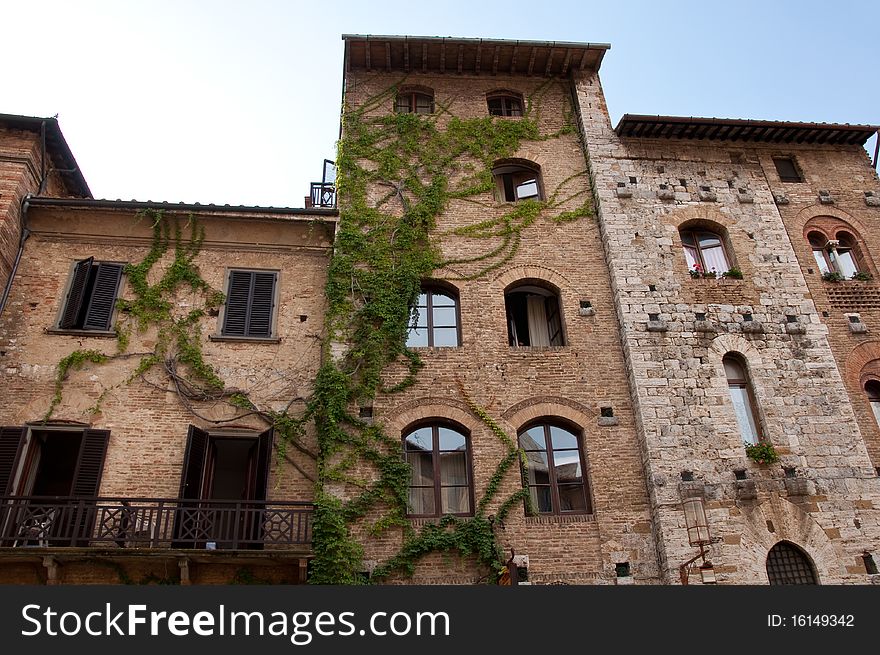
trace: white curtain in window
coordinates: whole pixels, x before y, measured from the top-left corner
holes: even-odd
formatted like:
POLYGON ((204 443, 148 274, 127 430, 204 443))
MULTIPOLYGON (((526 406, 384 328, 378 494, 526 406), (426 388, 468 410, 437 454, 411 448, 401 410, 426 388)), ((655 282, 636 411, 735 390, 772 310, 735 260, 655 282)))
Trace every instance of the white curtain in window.
POLYGON ((830 271, 827 261, 822 250, 818 250, 814 249, 813 254, 818 267, 821 273, 829 273, 830 271))
POLYGON ((876 421, 880 426, 880 401, 869 401, 876 421))
POLYGON ((545 297, 531 294, 527 296, 527 306, 529 337, 530 346, 550 346, 548 324, 545 303, 545 297))
POLYGON ((728 271, 729 267, 725 257, 722 247, 714 247, 712 248, 706 248, 701 251, 706 268, 706 272, 710 272, 714 270, 719 277, 723 273, 728 271))
POLYGON ((838 266, 842 275, 847 278, 851 278, 858 270, 857 266, 850 250, 838 250, 836 259, 837 259, 838 266))
POLYGON ((729 386, 731 398, 743 441, 752 444, 758 443, 758 434, 747 388, 738 386, 729 386))

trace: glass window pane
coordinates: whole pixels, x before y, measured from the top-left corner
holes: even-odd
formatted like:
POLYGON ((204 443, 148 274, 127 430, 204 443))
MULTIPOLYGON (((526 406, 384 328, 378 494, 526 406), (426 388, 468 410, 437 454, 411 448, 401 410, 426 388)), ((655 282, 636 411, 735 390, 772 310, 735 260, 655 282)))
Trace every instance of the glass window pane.
POLYGON ((731 380, 742 381, 747 379, 746 374, 741 364, 735 359, 728 356, 723 359, 723 363, 725 371, 726 377, 729 381, 731 380))
POLYGON ((823 250, 813 250, 813 254, 817 265, 821 273, 827 273, 831 272, 823 250))
POLYGON ((488 100, 489 113, 492 115, 496 115, 500 116, 503 115, 503 102, 501 98, 492 98, 488 100))
POLYGON ((744 442, 754 444, 758 442, 758 433, 747 389, 742 386, 729 386, 730 394, 740 431, 741 437, 744 442))
POLYGON ((433 439, 431 427, 423 427, 414 431, 406 437, 405 442, 407 451, 420 451, 431 452, 433 449, 433 439))
POLYGON ((688 246, 694 247, 696 245, 694 239, 693 233, 689 232, 684 232, 680 234, 681 240, 683 245, 688 246))
POLYGON ((576 436, 567 430, 557 426, 550 426, 551 440, 553 449, 578 448, 578 444, 576 436))
POLYGON ((549 484, 550 480, 549 474, 548 455, 544 452, 526 452, 527 464, 527 477, 529 485, 538 484, 549 484))
POLYGON ((410 96, 405 94, 397 97, 395 109, 396 113, 410 113, 410 96))
POLYGON ((570 483, 583 483, 579 452, 574 450, 567 450, 565 451, 554 451, 553 455, 555 472, 557 484, 570 483))
POLYGON ((561 485, 559 488, 560 512, 565 512, 569 511, 576 512, 582 512, 586 510, 586 503, 584 489, 583 485, 561 485))
POLYGON ((520 184, 516 187, 516 198, 519 200, 538 197, 538 188, 536 180, 532 179, 520 184))
POLYGON ((470 500, 470 495, 467 487, 445 487, 441 489, 441 505, 443 514, 467 514, 471 513, 470 500))
POLYGON ((411 348, 420 347, 428 347, 428 334, 427 329, 424 328, 420 329, 409 329, 406 346, 411 348))
POLYGON ((854 274, 858 272, 858 269, 851 251, 847 250, 837 250, 837 259, 840 272, 845 278, 851 278, 854 274))
POLYGON ((434 307, 455 307, 455 300, 451 297, 445 294, 435 293, 432 294, 432 302, 434 307))
POLYGON ((549 486, 530 486, 529 491, 534 508, 541 513, 551 513, 552 511, 551 491, 549 486))
POLYGON ((522 105, 519 99, 509 99, 509 116, 522 116, 522 105))
POLYGON ((457 325, 456 320, 456 311, 454 307, 439 307, 435 306, 433 309, 433 317, 434 327, 454 327, 457 325))
POLYGON ((708 272, 715 271, 719 276, 730 269, 722 248, 718 246, 710 248, 702 248, 702 254, 704 263, 708 272))
POLYGON ((718 236, 712 233, 704 233, 699 233, 699 244, 702 249, 713 247, 717 247, 721 245, 721 242, 718 236))
POLYGON ((409 506, 408 510, 410 514, 423 515, 431 515, 436 514, 435 495, 433 488, 409 488, 409 506))
POLYGON ((520 446, 525 450, 546 450, 544 431, 542 426, 533 426, 519 436, 520 446))
POLYGON ((452 429, 443 426, 438 427, 439 443, 439 451, 466 451, 466 439, 463 435, 452 429))
POLYGON ((432 99, 430 96, 423 94, 416 94, 416 112, 420 114, 430 114, 432 111, 432 99))
POLYGON ((871 401, 870 403, 875 419, 880 427, 880 401, 871 401))
POLYGON ((438 347, 454 347, 458 346, 457 328, 437 328, 433 331, 434 341, 433 346, 438 347))
POLYGON ((433 456, 429 453, 407 452, 406 459, 410 466, 412 471, 411 483, 413 486, 428 485, 433 485, 434 481, 433 456))
POLYGON ((459 486, 468 485, 466 454, 462 452, 445 452, 440 454, 441 481, 441 485, 448 486, 454 485, 459 486))

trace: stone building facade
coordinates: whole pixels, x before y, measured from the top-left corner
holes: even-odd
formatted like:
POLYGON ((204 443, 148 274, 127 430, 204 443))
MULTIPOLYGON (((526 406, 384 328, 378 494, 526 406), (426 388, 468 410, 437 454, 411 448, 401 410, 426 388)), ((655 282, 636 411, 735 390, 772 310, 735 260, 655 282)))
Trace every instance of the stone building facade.
MULTIPOLYGON (((396 555, 410 535, 437 525, 448 512, 466 519, 484 511, 511 566, 533 584, 695 584, 697 565, 724 585, 792 581, 855 585, 875 582, 880 545, 880 347, 872 335, 880 326, 878 231, 880 183, 862 147, 876 127, 632 116, 612 127, 598 73, 608 45, 437 38, 345 35, 344 113, 394 128, 428 125, 440 135, 473 134, 475 151, 457 150, 444 183, 449 193, 430 233, 440 264, 422 281, 407 342, 423 363, 411 387, 361 400, 352 412, 384 430, 410 465, 406 529, 376 530, 382 509, 371 510, 350 528, 362 551, 365 577, 396 555), (744 443, 772 444, 780 460, 764 465, 748 457, 744 443), (520 448, 519 465, 496 477, 506 452, 499 431, 520 448), (481 172, 482 156, 491 148, 505 153, 481 172), (477 143, 486 132, 517 144, 477 143), (413 125, 392 122, 399 114, 412 114, 413 125), (525 487, 528 499, 504 505, 525 487), (706 516, 694 529, 693 512, 706 516)), ((0 140, 3 278, 14 268, 22 223, 29 232, 0 322, 2 374, 0 465, 0 491, 9 510, 0 534, 0 582, 78 582, 170 579, 195 582, 306 581, 310 534, 295 543, 269 543, 270 530, 237 517, 235 527, 197 533, 230 509, 206 496, 212 474, 252 490, 239 497, 285 526, 309 512, 282 503, 314 501, 315 482, 340 499, 352 499, 375 472, 369 466, 322 481, 312 456, 320 446, 310 426, 293 442, 272 433, 273 466, 258 452, 270 412, 302 413, 321 363, 345 350, 326 342, 324 287, 337 227, 336 211, 175 205, 93 200, 54 124, 55 181, 41 168, 38 120, 9 116, 0 140), (137 319, 118 307, 100 331, 67 312, 78 269, 89 256, 109 265, 142 262, 157 242, 151 229, 159 213, 187 230, 195 220, 206 232, 192 259, 207 287, 227 294, 215 307, 200 288, 175 290, 173 317, 204 308, 191 322, 202 353, 230 390, 244 391, 250 405, 180 389, 181 379, 155 368, 134 376, 145 353, 156 353, 163 333, 133 329, 126 349, 105 362, 70 366, 59 401, 52 403, 60 363, 72 352, 114 353, 119 334, 110 327, 137 319), (69 531, 40 533, 26 471, 37 471, 26 440, 33 434, 54 448, 52 432, 105 434, 98 480, 85 516, 56 512, 69 531), (254 336, 230 323, 239 284, 251 284, 244 306, 253 308, 260 280, 271 286, 272 326, 254 336), (90 543, 69 533, 99 514, 114 531, 90 543), (257 459, 247 473, 221 474, 218 463, 257 459), (118 534, 130 524, 155 530, 156 539, 118 534), (207 508, 193 511, 192 483, 207 508), (173 509, 158 511, 149 499, 163 499, 173 509), (230 534, 259 544, 223 542, 230 534), (192 458, 201 437, 203 460, 192 458)), ((488 572, 471 557, 435 551, 418 560, 413 576, 395 574, 382 581, 439 584, 484 582, 488 572)), ((372 160, 363 159, 365 209, 406 217, 406 190, 382 177, 397 161, 376 143, 372 160)), ((436 154, 411 143, 394 155, 424 161, 423 180, 437 167, 436 154)), ((142 296, 130 273, 117 279, 116 297, 133 302, 142 296)), ((385 370, 383 390, 407 378, 402 366, 385 370)), ((176 250, 167 249, 155 270, 173 269, 176 250)), ((340 186, 341 222, 352 200, 340 186)))

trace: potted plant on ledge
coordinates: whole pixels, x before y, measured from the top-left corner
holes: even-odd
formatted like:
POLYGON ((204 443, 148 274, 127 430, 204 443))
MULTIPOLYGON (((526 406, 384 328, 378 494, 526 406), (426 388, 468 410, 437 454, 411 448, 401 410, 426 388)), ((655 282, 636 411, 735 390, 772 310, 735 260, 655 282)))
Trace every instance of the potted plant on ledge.
POLYGON ((759 441, 755 443, 744 442, 746 453, 749 458, 760 464, 770 465, 779 461, 779 456, 771 442, 765 441, 759 441))

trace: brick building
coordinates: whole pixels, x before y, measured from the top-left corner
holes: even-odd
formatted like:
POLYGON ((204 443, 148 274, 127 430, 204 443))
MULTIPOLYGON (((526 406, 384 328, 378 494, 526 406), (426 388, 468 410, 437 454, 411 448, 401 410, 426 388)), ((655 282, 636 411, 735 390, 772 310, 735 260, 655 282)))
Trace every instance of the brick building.
POLYGON ((15 272, 0 320, 3 393, 0 403, 0 493, 5 494, 0 539, 0 582, 305 580, 313 557, 315 579, 327 582, 331 565, 386 582, 471 583, 493 579, 492 558, 536 584, 666 584, 703 579, 732 584, 873 582, 880 543, 880 358, 877 271, 880 184, 863 148, 877 127, 630 115, 612 128, 598 77, 607 44, 345 35, 343 135, 338 161, 338 211, 320 208, 328 184, 317 185, 304 210, 93 200, 54 121, 0 116, 2 280, 15 272), (779 461, 762 464, 747 456, 746 445, 772 445, 779 461), (342 389, 341 410, 326 399, 342 389))

